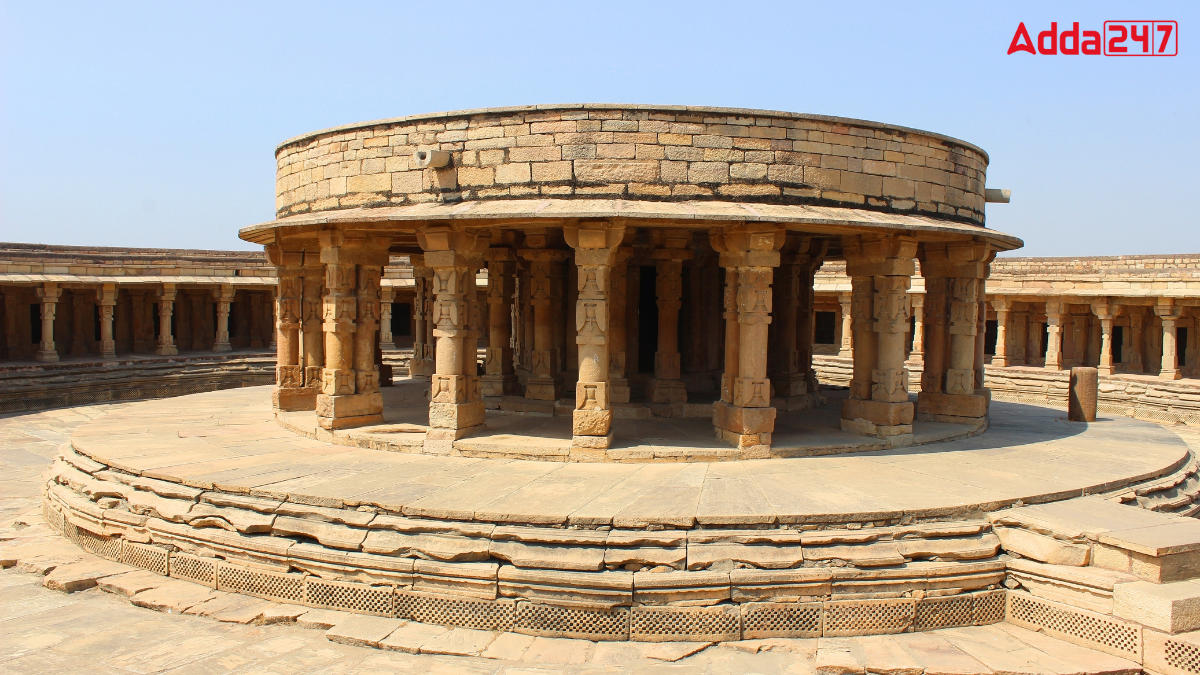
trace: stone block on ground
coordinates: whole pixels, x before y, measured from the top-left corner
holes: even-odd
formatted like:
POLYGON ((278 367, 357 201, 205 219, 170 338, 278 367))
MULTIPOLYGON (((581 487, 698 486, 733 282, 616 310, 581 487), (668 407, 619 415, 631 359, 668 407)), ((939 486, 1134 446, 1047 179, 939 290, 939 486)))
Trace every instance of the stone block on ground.
POLYGON ((328 640, 343 644, 375 647, 379 647, 386 638, 407 622, 402 620, 362 615, 350 615, 326 631, 325 636, 328 640))
POLYGON ((210 588, 187 582, 170 579, 165 579, 161 586, 142 591, 129 598, 132 604, 162 612, 177 613, 183 613, 188 609, 213 597, 217 592, 210 588))
POLYGON ((1169 633, 1180 633, 1200 629, 1200 581, 1185 581, 1162 584, 1156 584, 1144 581, 1115 584, 1113 591, 1113 614, 1124 619, 1132 620, 1157 630, 1169 633))
POLYGON ((128 572, 132 569, 127 565, 96 559, 59 566, 52 570, 44 577, 42 582, 45 587, 50 589, 69 593, 88 589, 96 586, 99 579, 128 572))

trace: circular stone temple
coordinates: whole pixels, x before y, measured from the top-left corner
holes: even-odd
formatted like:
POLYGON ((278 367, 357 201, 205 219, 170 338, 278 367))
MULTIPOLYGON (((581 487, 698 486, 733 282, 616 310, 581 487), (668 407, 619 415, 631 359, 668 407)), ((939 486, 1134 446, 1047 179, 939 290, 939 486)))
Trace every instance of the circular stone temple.
MULTIPOLYGON (((386 426, 379 351, 381 273, 392 256, 407 256, 413 268, 415 340, 410 376, 428 384, 428 413, 407 420, 408 450, 455 454, 487 445, 490 414, 570 417, 569 461, 639 460, 655 456, 620 441, 621 423, 658 417, 708 419, 731 459, 804 453, 806 420, 841 415, 829 447, 848 448, 847 434, 872 447, 912 444, 915 418, 969 434, 986 428, 989 398, 983 385, 984 285, 994 252, 1020 247, 1020 240, 984 227, 986 152, 968 143, 933 133, 859 120, 758 110, 586 104, 487 109, 413 116, 337 127, 288 140, 277 148, 277 220, 243 229, 241 238, 265 245, 279 276, 277 411, 315 411, 311 434, 331 439, 330 430, 398 431, 386 426), (819 392, 811 361, 814 337, 813 280, 816 268, 829 259, 845 259, 852 286, 853 379, 845 400, 830 402, 819 392), (905 360, 915 334, 924 338, 924 364, 920 395, 912 402, 905 360), (913 321, 907 292, 918 260, 927 290, 922 316, 913 321)), ((494 453, 521 456, 524 447, 507 432, 489 446, 494 453)))

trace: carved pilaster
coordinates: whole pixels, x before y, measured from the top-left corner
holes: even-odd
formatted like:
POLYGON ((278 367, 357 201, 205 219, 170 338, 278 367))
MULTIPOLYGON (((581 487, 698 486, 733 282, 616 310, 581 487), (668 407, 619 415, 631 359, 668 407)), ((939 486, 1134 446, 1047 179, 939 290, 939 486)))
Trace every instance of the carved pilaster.
MULTIPOLYGON (((551 401, 557 398, 557 388, 558 356, 555 350, 555 335, 553 310, 555 295, 552 279, 555 265, 565 259, 567 254, 563 251, 537 247, 520 249, 520 256, 528 262, 530 283, 529 301, 532 308, 532 347, 530 357, 530 374, 525 387, 525 398, 551 401)), ((527 244, 535 242, 541 246, 545 245, 544 237, 527 236, 527 244)))
POLYGON ((1182 308, 1174 304, 1169 300, 1161 300, 1155 306, 1155 312, 1162 322, 1162 353, 1159 377, 1166 379, 1179 379, 1181 376, 1178 365, 1177 335, 1176 324, 1182 313, 1182 308))
POLYGON ((654 377, 649 384, 648 393, 650 400, 655 403, 681 403, 686 401, 687 393, 681 375, 678 327, 680 310, 682 305, 682 261, 691 257, 691 251, 686 248, 691 242, 690 234, 684 230, 667 230, 658 233, 657 242, 660 246, 652 252, 656 269, 656 297, 658 319, 654 377))

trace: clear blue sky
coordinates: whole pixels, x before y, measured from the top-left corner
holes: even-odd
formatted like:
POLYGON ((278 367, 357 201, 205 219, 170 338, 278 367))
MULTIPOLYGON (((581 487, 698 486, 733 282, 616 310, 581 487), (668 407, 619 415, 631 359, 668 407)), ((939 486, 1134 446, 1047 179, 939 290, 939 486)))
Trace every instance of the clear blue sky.
POLYGON ((61 3, 0 0, 0 240, 123 246, 253 248, 236 238, 237 228, 273 218, 273 147, 288 136, 348 122, 460 108, 558 102, 628 102, 752 107, 859 117, 942 132, 980 145, 991 154, 988 185, 1013 189, 1013 203, 988 206, 989 226, 1024 237, 1027 256, 1199 252, 1200 80, 1200 14, 1187 3, 1051 3, 651 2, 345 2, 61 3), (1041 31, 1053 20, 1098 29, 1106 19, 1176 19, 1180 25, 1180 55, 1171 59, 1005 55, 1018 21, 1041 31))

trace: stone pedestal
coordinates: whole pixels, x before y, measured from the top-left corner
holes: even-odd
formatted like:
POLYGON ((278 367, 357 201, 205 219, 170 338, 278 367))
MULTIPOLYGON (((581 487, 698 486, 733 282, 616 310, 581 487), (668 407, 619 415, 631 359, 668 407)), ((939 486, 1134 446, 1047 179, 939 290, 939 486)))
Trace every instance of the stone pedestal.
POLYGON ((851 277, 854 344, 854 367, 849 399, 842 406, 842 429, 890 439, 899 444, 911 442, 914 409, 908 395, 908 372, 904 365, 906 349, 905 337, 909 322, 907 292, 915 266, 916 240, 908 237, 846 237, 843 245, 847 261, 847 274, 851 277))
POLYGON ((772 304, 771 283, 774 269, 780 262, 779 251, 786 235, 782 228, 749 225, 712 232, 712 245, 720 254, 720 261, 726 272, 725 306, 726 324, 726 357, 721 400, 714 404, 713 421, 717 436, 745 451, 748 456, 765 455, 769 452, 776 412, 770 401, 770 381, 767 377, 768 329, 771 319, 772 304))
POLYGON ((1098 373, 1096 368, 1086 367, 1073 367, 1070 371, 1069 386, 1068 419, 1072 421, 1092 422, 1096 420, 1098 399, 1098 373))
POLYGON ((174 355, 178 353, 172 330, 172 316, 174 309, 174 303, 176 295, 176 289, 174 284, 163 284, 160 290, 158 298, 158 311, 159 333, 155 353, 161 355, 174 355))
POLYGON ((424 252, 424 262, 430 269, 434 300, 433 317, 433 334, 437 342, 429 405, 429 429, 426 436, 426 447, 438 451, 447 451, 454 440, 470 434, 484 424, 484 408, 476 366, 475 342, 477 335, 472 322, 480 319, 478 308, 473 310, 476 272, 482 264, 482 256, 487 246, 487 235, 476 231, 455 230, 445 226, 429 226, 418 232, 418 240, 424 252))
POLYGON ((572 452, 608 449, 612 440, 612 402, 609 389, 610 363, 610 344, 609 340, 610 314, 609 298, 611 266, 624 233, 624 227, 594 222, 564 228, 565 240, 575 251, 577 294, 574 325, 578 359, 578 376, 572 420, 572 452))
POLYGON ((101 357, 105 359, 111 359, 116 357, 116 343, 114 337, 114 313, 117 300, 117 289, 115 284, 102 284, 97 290, 97 305, 100 324, 100 347, 101 357))

